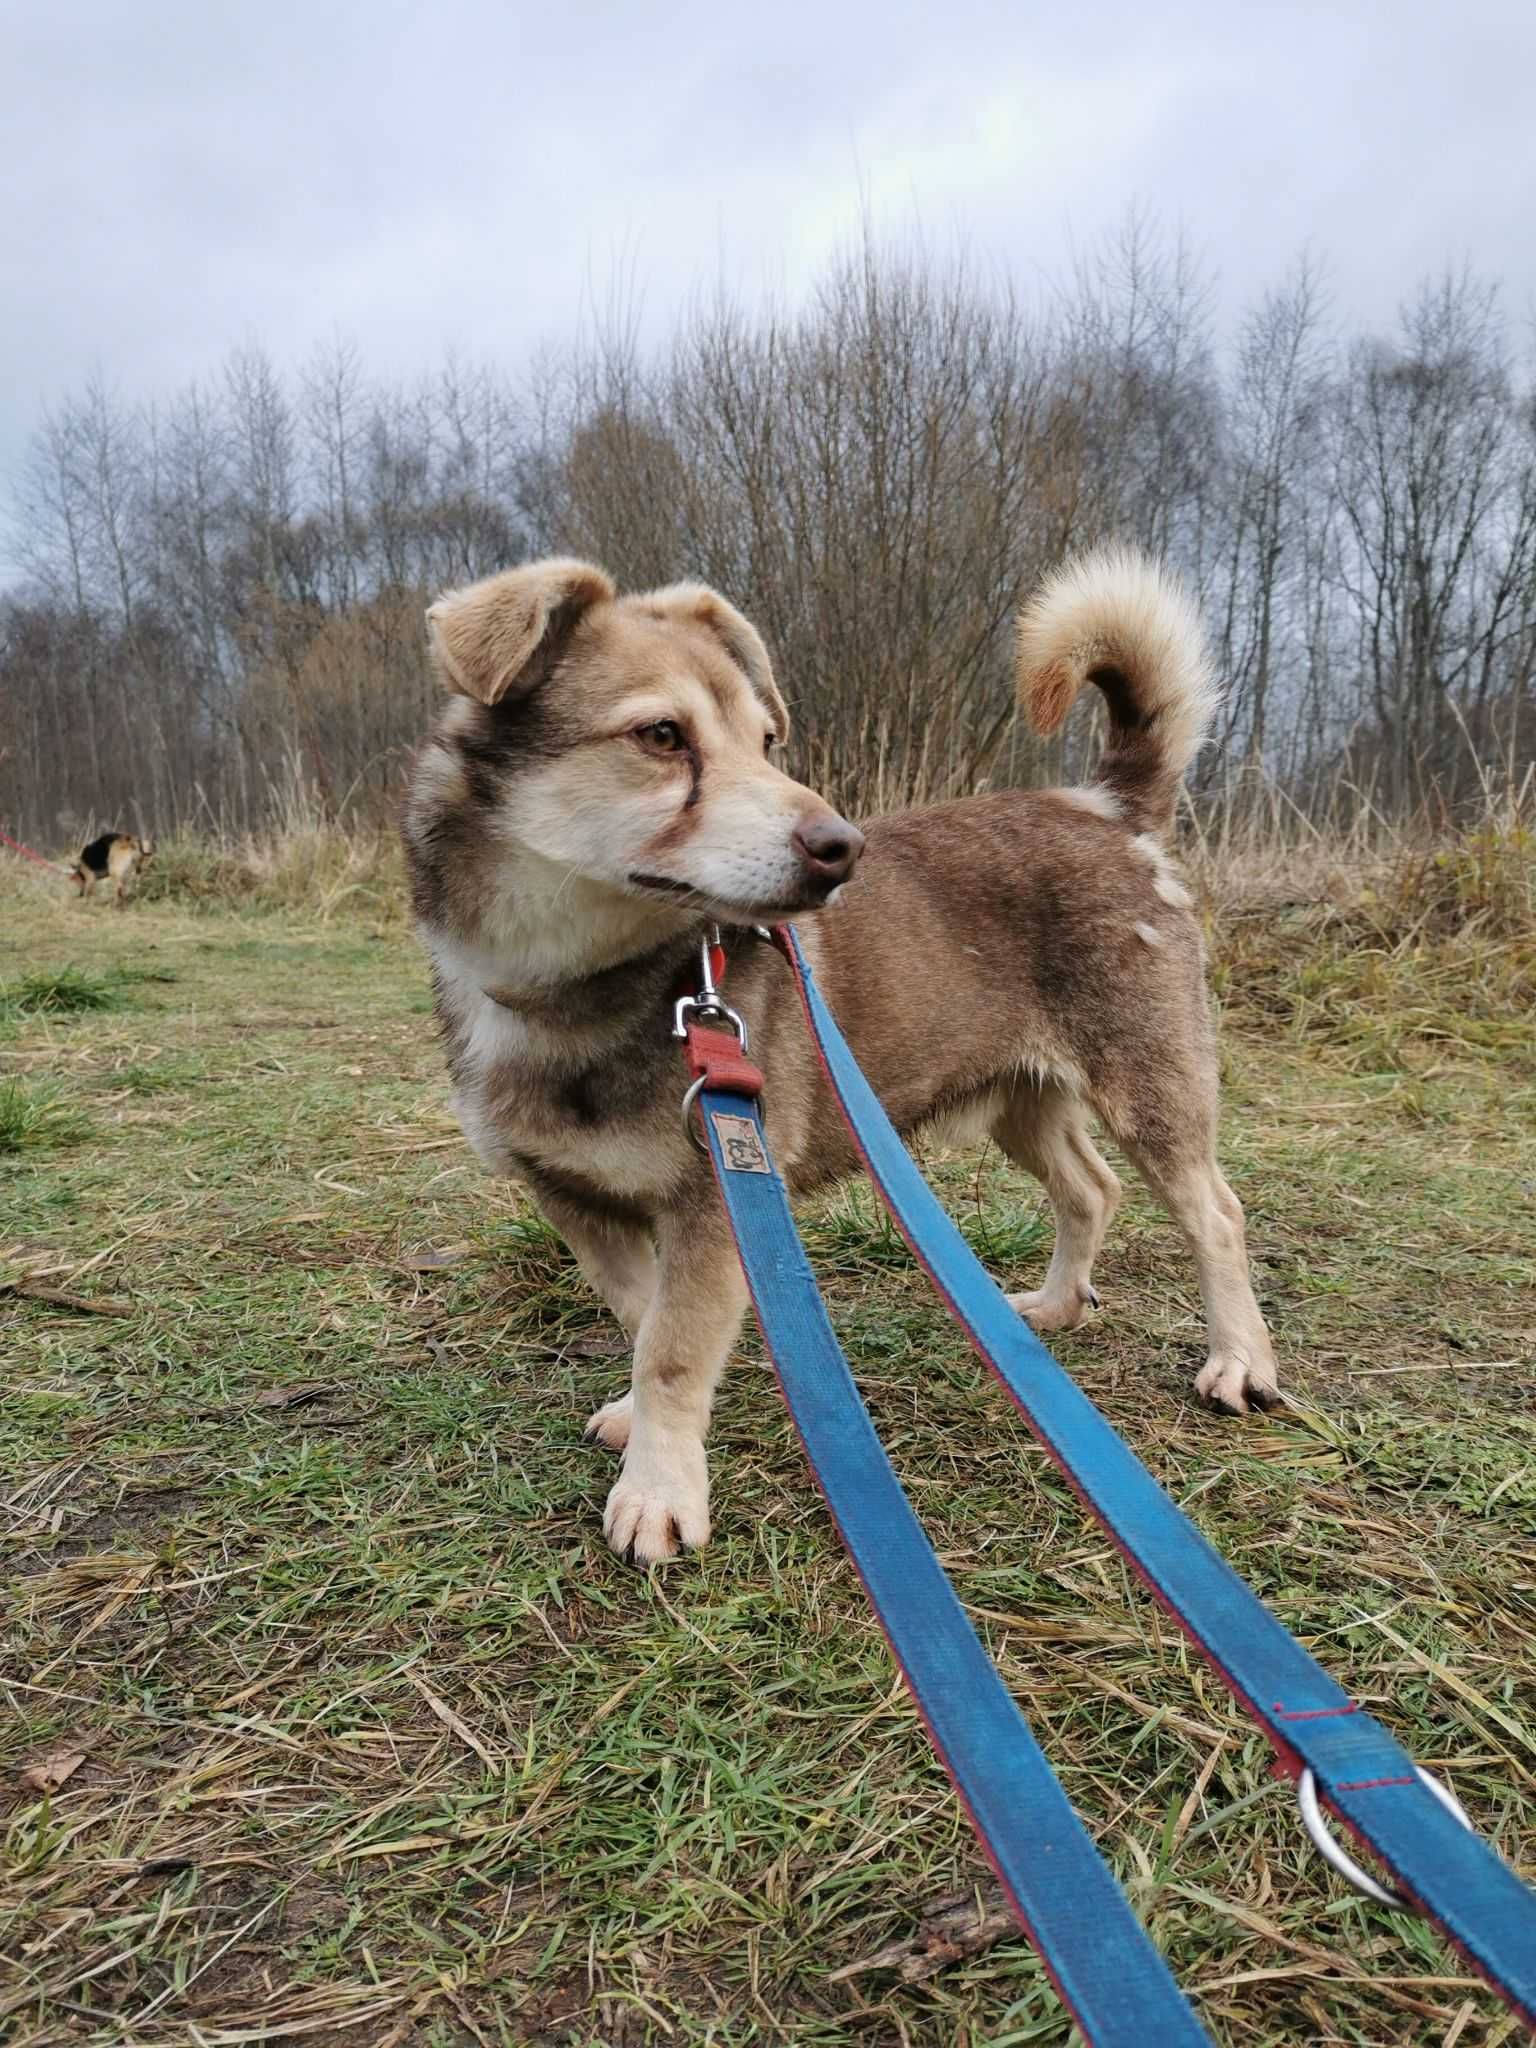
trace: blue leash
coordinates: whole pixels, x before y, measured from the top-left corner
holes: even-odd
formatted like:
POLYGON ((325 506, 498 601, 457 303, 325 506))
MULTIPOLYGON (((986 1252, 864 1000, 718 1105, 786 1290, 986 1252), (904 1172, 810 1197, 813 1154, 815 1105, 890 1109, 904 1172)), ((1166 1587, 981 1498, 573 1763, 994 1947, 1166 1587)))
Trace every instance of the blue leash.
POLYGON ((1210 2041, 1103 1861, 959 1603, 886 1457, 835 1337, 795 1227, 786 1187, 769 1158, 757 1101, 710 1084, 689 1091, 700 1104, 708 1147, 764 1338, 813 1471, 942 1762, 1018 1917, 1064 2003, 1093 2048, 1173 2048, 1210 2041))
MULTIPOLYGON (((1000 1293, 918 1171, 830 1015, 790 925, 773 934, 793 969, 815 1044, 852 1138, 890 1214, 947 1305, 1080 1497, 1275 1746, 1282 1764, 1297 1776, 1310 1832, 1340 1869, 1349 1861, 1313 1824, 1318 1793, 1395 1875, 1406 1897, 1372 1891, 1389 1902, 1416 1906, 1439 1926, 1528 2025, 1536 2029, 1536 1898, 1378 1721, 1359 1708, 1291 1636, 1169 1497, 1000 1293)), ((734 1171, 722 1163, 713 1113, 742 1114, 743 1097, 705 1093, 711 1153, 770 1350, 828 1501, 921 1707, 937 1688, 1000 1686, 884 1459, 827 1323, 777 1175, 734 1171), (933 1580, 986 1671, 974 1678, 933 1641, 928 1610, 933 1580), (914 1602, 902 1597, 923 1571, 909 1547, 926 1561, 924 1591, 914 1602), (855 1458, 843 1449, 855 1436, 869 1439, 855 1458), (905 1528, 899 1565, 892 1526, 905 1528)), ((1000 1738, 1027 1746, 1028 1772, 1049 1770, 1017 1714, 986 1745, 949 1754, 937 1723, 934 1738, 986 1844, 996 1809, 1012 1813, 1014 1761, 1000 1738)), ((1063 1927, 1019 1898, 1019 1911, 1054 1976, 1060 1938, 1070 1958, 1084 1934, 1075 1902, 1063 1927)), ((1185 2009, 1171 2015, 1186 2031, 1155 2032, 1142 2006, 1142 2043, 1199 2038, 1185 2009)), ((1095 2031, 1084 2012, 1079 2021, 1091 2042, 1119 2037, 1095 2031)), ((1116 1969, 1126 1973, 1130 1949, 1117 1952, 1116 1969)), ((957 1717, 970 1723, 969 1699, 957 1717)))

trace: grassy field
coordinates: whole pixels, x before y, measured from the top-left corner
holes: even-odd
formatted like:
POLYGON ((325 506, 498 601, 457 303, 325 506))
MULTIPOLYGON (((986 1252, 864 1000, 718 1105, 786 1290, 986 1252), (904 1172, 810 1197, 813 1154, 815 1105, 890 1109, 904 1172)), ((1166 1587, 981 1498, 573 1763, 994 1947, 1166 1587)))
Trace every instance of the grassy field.
MULTIPOLYGON (((121 916, 23 881, 0 906, 0 1519, 7 1618, 0 1671, 0 2034, 17 2048, 47 2044, 602 2044, 1061 2043, 1072 2037, 1028 1947, 1008 1935, 953 1939, 988 1877, 821 1508, 753 1333, 725 1386, 714 1441, 716 1542, 650 1579, 610 1557, 598 1526, 611 1463, 580 1441, 585 1415, 621 1383, 620 1346, 559 1245, 512 1188, 483 1178, 450 1124, 422 967, 387 896, 333 892, 333 916, 148 901, 121 916)), ((1332 1670, 1449 1782, 1508 1857, 1536 1877, 1536 1083, 1528 947, 1469 940, 1428 914, 1401 940, 1366 908, 1353 921, 1280 908, 1226 922, 1218 962, 1228 1073, 1226 1146, 1293 1407, 1243 1424, 1198 1412, 1189 1387, 1202 1351, 1194 1277, 1166 1221, 1135 1192, 1098 1273, 1106 1314, 1060 1354, 1180 1501, 1332 1670)), ((1515 2028, 1423 1924, 1358 1902, 1311 1857, 1264 1743, 1127 1576, 919 1284, 861 1192, 845 1192, 804 1219, 842 1336, 888 1447, 966 1601, 1063 1778, 1218 2041, 1494 2044, 1515 2028)), ((1016 1285, 1041 1265, 1045 1240, 1037 1192, 990 1153, 932 1162, 974 1241, 1016 1285)))

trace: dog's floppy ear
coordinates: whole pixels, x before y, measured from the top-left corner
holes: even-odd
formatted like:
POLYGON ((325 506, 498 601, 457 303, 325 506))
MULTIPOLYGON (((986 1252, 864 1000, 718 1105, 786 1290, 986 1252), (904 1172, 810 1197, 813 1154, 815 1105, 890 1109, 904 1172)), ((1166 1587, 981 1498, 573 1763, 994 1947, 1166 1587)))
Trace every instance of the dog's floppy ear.
POLYGON ((569 632, 591 606, 614 599, 615 587, 603 570, 574 559, 549 559, 501 573, 439 598, 427 611, 432 654, 446 685, 491 706, 519 686, 527 688, 543 679, 569 632))
POLYGON ((711 587, 695 583, 679 583, 649 594, 638 602, 658 616, 704 626, 721 644, 728 656, 746 676, 754 692, 774 717, 777 738, 787 739, 791 720, 775 680, 770 658, 762 638, 746 617, 711 587))

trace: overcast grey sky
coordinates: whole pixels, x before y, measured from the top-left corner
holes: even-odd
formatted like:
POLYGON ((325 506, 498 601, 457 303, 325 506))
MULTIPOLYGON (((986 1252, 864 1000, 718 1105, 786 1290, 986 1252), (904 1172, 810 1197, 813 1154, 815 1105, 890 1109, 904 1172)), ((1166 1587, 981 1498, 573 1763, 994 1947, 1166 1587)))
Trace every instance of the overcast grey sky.
POLYGON ((1305 243, 1324 258, 1340 315, 1382 326, 1420 273, 1463 259, 1503 279, 1509 312, 1524 323, 1536 301, 1536 7, 1531 0, 1335 0, 1335 4, 1028 4, 986 0, 676 0, 664 5, 445 0, 434 6, 308 0, 0 0, 0 480, 14 472, 39 412, 97 369, 126 396, 150 398, 213 368, 232 345, 256 339, 290 362, 340 330, 381 373, 431 367, 447 345, 510 360, 568 332, 617 265, 628 265, 652 323, 720 266, 739 284, 801 288, 868 205, 887 224, 920 215, 936 240, 963 228, 974 250, 1026 282, 1060 274, 1070 246, 1089 242, 1134 202, 1187 233, 1218 273, 1222 309, 1278 277, 1305 243))

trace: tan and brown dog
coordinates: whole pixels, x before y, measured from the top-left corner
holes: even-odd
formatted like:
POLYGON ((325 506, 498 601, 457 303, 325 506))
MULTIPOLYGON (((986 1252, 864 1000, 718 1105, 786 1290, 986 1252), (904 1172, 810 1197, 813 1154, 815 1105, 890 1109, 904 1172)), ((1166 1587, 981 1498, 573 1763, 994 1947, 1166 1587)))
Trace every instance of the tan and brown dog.
POLYGON ((588 1433, 624 1456, 604 1517, 612 1546, 648 1564, 710 1534, 705 1439, 714 1388, 743 1319, 746 1290, 708 1166, 683 1133, 670 1003, 708 921, 721 922, 730 954, 729 997, 749 1022, 778 1164, 797 1194, 852 1171, 853 1154, 809 1043, 786 965, 749 927, 793 915, 825 995, 887 1110, 904 1133, 940 1121, 991 1137, 1047 1187, 1057 1236, 1043 1284, 1010 1300, 1041 1332, 1072 1328, 1096 1302, 1090 1272, 1120 1189, 1088 1133, 1095 1112, 1183 1227, 1198 1268, 1210 1338, 1198 1392, 1229 1412, 1267 1405, 1277 1389, 1271 1345, 1249 1281, 1242 1211, 1216 1165, 1217 1070, 1198 922, 1164 851, 1181 777, 1217 701, 1196 615, 1175 585, 1139 556, 1105 551, 1058 572, 1023 615, 1018 634, 1019 701, 1042 731, 1057 726, 1085 681, 1104 692, 1109 735, 1090 788, 1000 792, 852 826, 773 762, 789 721, 760 635, 723 597, 696 584, 620 598, 602 570, 573 560, 540 561, 446 596, 428 612, 434 657, 450 699, 415 764, 404 829, 418 928, 430 956, 458 1114, 470 1143, 492 1172, 520 1176, 635 1343, 631 1390, 593 1416, 588 1433))
POLYGON ((78 896, 83 898, 98 880, 109 878, 114 882, 114 899, 118 908, 124 907, 131 887, 141 867, 154 853, 153 840, 119 832, 109 832, 100 835, 83 849, 78 859, 67 871, 75 884, 78 896))

